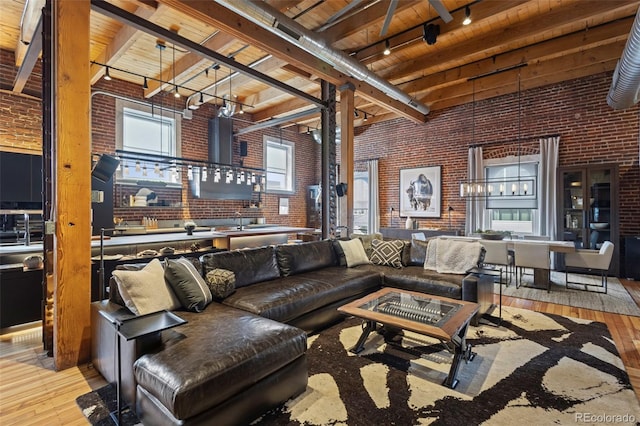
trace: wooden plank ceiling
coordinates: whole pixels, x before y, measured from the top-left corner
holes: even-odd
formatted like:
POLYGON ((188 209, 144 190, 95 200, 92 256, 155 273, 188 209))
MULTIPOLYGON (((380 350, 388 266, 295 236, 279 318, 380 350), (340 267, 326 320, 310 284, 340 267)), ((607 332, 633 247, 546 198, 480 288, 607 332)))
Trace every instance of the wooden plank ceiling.
MULTIPOLYGON (((161 92, 175 92, 178 84, 183 109, 199 101, 222 103, 221 98, 230 94, 256 122, 262 122, 295 114, 296 118, 279 124, 305 131, 319 127, 319 113, 299 114, 317 107, 308 100, 282 88, 290 87, 319 99, 321 78, 340 86, 351 82, 355 87, 356 126, 371 123, 402 117, 418 122, 425 122, 428 117, 368 81, 362 82, 333 66, 319 50, 342 56, 365 67, 368 72, 390 83, 432 111, 505 94, 575 78, 613 70, 629 34, 640 0, 440 0, 454 19, 446 23, 429 1, 400 0, 392 14, 386 33, 381 35, 390 0, 273 0, 249 2, 234 0, 237 4, 254 3, 275 9, 313 33, 327 48, 307 51, 224 6, 225 1, 197 0, 110 0, 106 3, 193 42, 232 60, 229 65, 185 48, 179 43, 131 25, 96 8, 101 1, 95 0, 91 18, 91 42, 90 49, 92 84, 103 77, 108 64, 110 76, 142 85, 147 76, 146 98, 161 92), (275 85, 237 71, 233 64, 249 67, 285 86, 275 85), (427 44, 423 36, 424 24, 439 25, 439 34, 434 44, 427 44), (463 26, 467 6, 473 23, 463 26), (388 43, 391 52, 388 56, 382 53, 388 43)), ((3 17, 0 35, 0 48, 16 51, 16 67, 22 64, 25 49, 38 17, 31 6, 24 14, 25 0, 3 0, 3 17)))

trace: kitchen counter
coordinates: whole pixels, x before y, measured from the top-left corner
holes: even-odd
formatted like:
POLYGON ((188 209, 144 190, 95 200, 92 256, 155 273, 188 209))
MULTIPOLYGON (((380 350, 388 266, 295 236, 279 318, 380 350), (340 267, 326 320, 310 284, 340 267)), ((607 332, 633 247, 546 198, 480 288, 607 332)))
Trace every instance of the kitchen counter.
MULTIPOLYGON (((288 235, 313 231, 311 228, 292 227, 273 225, 263 225, 259 227, 255 226, 242 230, 213 230, 205 227, 197 228, 192 235, 187 235, 186 230, 175 228, 169 228, 150 230, 162 232, 106 237, 104 241, 104 248, 105 254, 112 255, 118 254, 127 255, 134 255, 146 249, 158 249, 164 246, 172 246, 178 250, 188 249, 193 243, 198 243, 201 248, 214 247, 225 249, 232 249, 287 242, 288 235)), ((0 267, 22 267, 22 260, 26 257, 33 254, 43 254, 43 248, 42 243, 35 243, 28 246, 16 245, 0 246, 0 267)), ((91 240, 92 256, 99 256, 100 246, 100 240, 91 240)))

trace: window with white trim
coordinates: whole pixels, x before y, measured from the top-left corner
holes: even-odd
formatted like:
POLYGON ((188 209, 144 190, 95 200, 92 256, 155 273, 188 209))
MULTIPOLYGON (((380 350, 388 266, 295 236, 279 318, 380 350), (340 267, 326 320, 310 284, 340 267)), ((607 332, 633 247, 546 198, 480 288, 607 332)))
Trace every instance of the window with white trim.
POLYGON ((294 184, 295 156, 294 143, 266 136, 264 138, 264 168, 266 172, 266 188, 267 192, 280 193, 292 193, 295 191, 294 184))
POLYGON ((133 153, 141 154, 140 159, 122 159, 119 169, 116 173, 116 180, 121 183, 135 183, 139 181, 159 182, 171 186, 181 186, 181 176, 177 167, 169 163, 158 161, 153 161, 154 158, 181 156, 181 115, 159 108, 121 100, 116 101, 116 145, 117 149, 133 153))
MULTIPOLYGON (((507 196, 503 197, 487 197, 485 206, 484 225, 484 230, 507 231, 517 234, 534 234, 538 226, 539 217, 536 206, 537 202, 536 197, 507 196)), ((486 180, 498 181, 502 179, 513 179, 518 177, 537 176, 539 165, 537 156, 528 156, 515 164, 512 158, 507 158, 485 162, 485 176, 486 180)))

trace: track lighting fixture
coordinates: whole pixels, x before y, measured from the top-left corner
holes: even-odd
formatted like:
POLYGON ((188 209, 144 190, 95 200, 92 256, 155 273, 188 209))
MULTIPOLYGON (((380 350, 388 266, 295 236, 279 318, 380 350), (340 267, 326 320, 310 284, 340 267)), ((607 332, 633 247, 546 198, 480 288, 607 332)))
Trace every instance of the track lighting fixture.
POLYGON ((436 43, 437 39, 437 37, 440 33, 440 29, 439 25, 432 24, 428 24, 423 27, 423 37, 426 42, 428 45, 432 45, 436 43))
POLYGON ((363 121, 367 122, 366 121, 368 120, 368 116, 366 112, 364 113, 364 117, 363 121))
POLYGON ((201 178, 202 182, 206 182, 207 180, 207 167, 203 167, 202 169, 202 173, 201 178))
POLYGON ((179 86, 175 85, 175 91, 174 95, 176 98, 180 98, 181 96, 179 92, 178 87, 179 86))
POLYGON ((470 7, 467 5, 465 8, 465 18, 463 21, 463 25, 468 25, 472 22, 471 17, 470 7))
POLYGON ((389 40, 385 40, 385 48, 383 52, 384 55, 386 56, 390 55, 391 52, 390 47, 389 40))
POLYGON ((359 117, 359 114, 357 109, 354 109, 354 117, 357 118, 359 117))
POLYGON ((148 84, 147 77, 144 77, 143 88, 143 89, 147 89, 149 88, 148 84))
POLYGON ((140 172, 141 168, 140 162, 136 160, 135 167, 136 172, 140 172))
POLYGON ((103 78, 105 79, 103 80, 110 81, 112 79, 109 72, 110 67, 108 65, 106 68, 105 74, 103 78))

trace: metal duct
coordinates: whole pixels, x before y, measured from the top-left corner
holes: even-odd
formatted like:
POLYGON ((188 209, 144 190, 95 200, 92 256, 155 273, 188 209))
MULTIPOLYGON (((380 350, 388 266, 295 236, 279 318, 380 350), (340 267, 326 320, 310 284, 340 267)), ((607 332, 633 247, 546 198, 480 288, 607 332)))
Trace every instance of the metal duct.
POLYGON ((393 85, 370 71, 361 63, 345 54, 326 45, 325 41, 318 35, 263 2, 252 2, 248 0, 215 0, 216 2, 259 25, 286 40, 330 64, 336 69, 370 85, 381 91, 391 98, 406 104, 423 114, 429 114, 429 107, 421 103, 393 85))
POLYGON ((607 98, 607 103, 616 110, 629 108, 639 101, 640 96, 640 8, 639 8, 626 44, 621 57, 617 64, 613 74, 612 83, 607 98))

